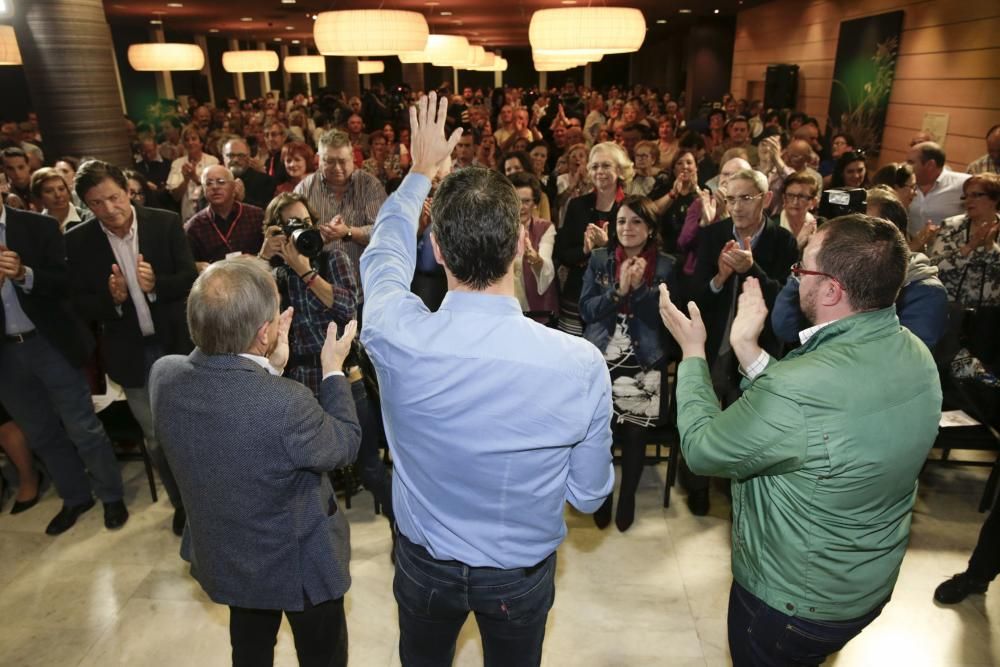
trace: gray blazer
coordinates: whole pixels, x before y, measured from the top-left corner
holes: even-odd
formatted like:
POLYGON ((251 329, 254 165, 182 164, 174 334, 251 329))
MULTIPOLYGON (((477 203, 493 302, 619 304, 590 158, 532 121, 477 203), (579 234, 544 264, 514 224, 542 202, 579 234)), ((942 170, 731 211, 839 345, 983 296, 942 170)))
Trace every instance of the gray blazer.
POLYGON ((305 594, 313 605, 342 597, 349 588, 349 528, 325 473, 355 460, 361 433, 347 379, 341 376, 331 377, 321 383, 319 404, 307 387, 286 378, 274 376, 252 361, 237 355, 207 355, 197 348, 188 356, 168 355, 154 363, 149 382, 155 429, 179 486, 188 517, 180 555, 191 563, 191 573, 214 602, 256 609, 303 610, 305 594))

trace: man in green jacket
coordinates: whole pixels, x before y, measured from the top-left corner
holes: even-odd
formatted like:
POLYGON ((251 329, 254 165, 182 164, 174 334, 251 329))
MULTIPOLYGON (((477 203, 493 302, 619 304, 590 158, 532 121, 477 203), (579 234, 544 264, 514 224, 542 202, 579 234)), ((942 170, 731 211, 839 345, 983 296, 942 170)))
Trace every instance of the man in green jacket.
POLYGON ((801 346, 779 361, 762 351, 756 342, 768 313, 757 281, 751 278, 745 283, 729 338, 745 377, 741 399, 722 412, 714 394, 704 349, 706 331, 696 305, 689 302, 690 319, 672 305, 665 288, 661 287, 661 316, 685 356, 677 371, 678 420, 683 454, 694 472, 733 479, 732 585, 728 617, 730 650, 735 665, 817 665, 852 639, 879 614, 892 592, 907 545, 917 476, 936 436, 941 406, 941 391, 936 367, 926 346, 899 323, 893 305, 905 276, 909 252, 901 233, 888 221, 852 214, 829 221, 808 241, 802 261, 792 269, 800 278, 800 306, 813 326, 800 332, 801 346))

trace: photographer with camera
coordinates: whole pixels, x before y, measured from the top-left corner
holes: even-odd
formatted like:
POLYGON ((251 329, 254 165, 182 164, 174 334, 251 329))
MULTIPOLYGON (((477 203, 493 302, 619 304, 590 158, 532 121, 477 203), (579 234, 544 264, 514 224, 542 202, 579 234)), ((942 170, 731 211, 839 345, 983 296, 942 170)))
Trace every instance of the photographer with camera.
MULTIPOLYGON (((324 247, 323 239, 315 223, 317 218, 303 195, 296 193, 281 193, 268 205, 264 218, 264 243, 258 256, 273 265, 283 310, 290 306, 294 309, 289 338, 290 353, 284 375, 305 385, 318 397, 323 374, 320 356, 328 326, 332 321, 342 328, 357 315, 359 288, 350 259, 342 250, 324 247)), ((362 442, 358 457, 359 474, 366 489, 371 490, 386 517, 392 522, 391 481, 378 453, 378 432, 377 415, 366 391, 355 352, 348 359, 346 369, 362 432, 362 442)))

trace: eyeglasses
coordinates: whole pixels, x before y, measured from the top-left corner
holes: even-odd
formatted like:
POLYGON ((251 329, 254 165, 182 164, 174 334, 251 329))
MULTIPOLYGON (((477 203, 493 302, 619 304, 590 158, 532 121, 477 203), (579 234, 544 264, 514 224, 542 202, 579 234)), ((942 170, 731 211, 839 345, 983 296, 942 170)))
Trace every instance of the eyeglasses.
POLYGON ((805 275, 819 276, 828 278, 838 285, 843 290, 845 289, 838 279, 832 275, 824 272, 809 270, 802 268, 801 262, 797 262, 792 265, 790 270, 792 274, 798 277, 805 275))
POLYGON ((988 193, 984 192, 969 192, 962 195, 960 198, 961 201, 965 201, 968 199, 978 199, 988 197, 988 193))
POLYGON ((645 153, 636 153, 635 156, 636 160, 641 158, 646 159, 651 159, 651 154, 645 153))
POLYGON ((805 202, 810 200, 814 198, 814 195, 801 194, 791 193, 785 193, 784 196, 785 200, 792 202, 805 202))
POLYGON ((205 187, 211 187, 216 186, 223 187, 232 182, 222 178, 216 179, 205 179, 205 187))
POLYGON ((748 205, 764 196, 764 193, 758 193, 760 194, 752 195, 728 196, 723 198, 729 208, 734 208, 739 204, 748 205))
POLYGON ((237 159, 241 159, 248 158, 250 154, 239 152, 241 153, 227 153, 223 156, 230 160, 237 159))

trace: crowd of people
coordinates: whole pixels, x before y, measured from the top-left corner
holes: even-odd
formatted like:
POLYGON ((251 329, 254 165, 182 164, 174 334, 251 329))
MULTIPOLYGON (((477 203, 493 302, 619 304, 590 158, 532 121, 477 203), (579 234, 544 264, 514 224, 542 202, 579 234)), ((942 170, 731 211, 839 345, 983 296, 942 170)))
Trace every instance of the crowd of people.
MULTIPOLYGON (((346 661, 347 531, 327 474, 352 463, 393 528, 404 664, 447 664, 465 612, 474 611, 499 660, 540 654, 565 501, 624 532, 635 522, 635 498, 653 428, 678 426, 684 455, 680 475, 692 514, 707 514, 712 477, 733 478, 735 606, 760 604, 802 617, 803 633, 835 620, 860 631, 884 605, 904 551, 914 481, 930 445, 940 398, 921 373, 929 367, 992 390, 1000 384, 996 337, 1000 299, 1000 125, 986 131, 987 153, 962 172, 949 168, 945 151, 928 136, 915 135, 905 162, 876 165, 846 133, 824 134, 814 117, 729 96, 685 114, 685 101, 644 86, 587 89, 569 80, 560 89, 441 90, 428 98, 403 86, 350 98, 333 93, 168 106, 152 119, 125 121, 134 161, 120 166, 86 156, 49 156, 35 117, 0 125, 4 203, 0 229, 3 341, 0 345, 0 443, 18 474, 13 514, 32 509, 49 479, 64 504, 45 531, 58 536, 101 499, 107 529, 127 522, 120 468, 94 402, 98 384, 126 399, 175 512, 172 525, 196 576, 214 600, 231 606, 234 662, 269 651, 283 610, 290 614, 300 656, 327 655, 313 624, 337 625, 335 659, 346 661), (909 408, 889 405, 907 464, 879 494, 825 511, 848 511, 858 502, 894 517, 877 566, 826 572, 859 588, 824 598, 798 580, 774 584, 817 547, 766 552, 776 534, 752 515, 754 504, 808 496, 815 478, 785 483, 791 472, 820 466, 803 425, 848 402, 850 375, 814 366, 820 344, 833 367, 877 367, 901 387, 918 387, 909 408), (537 592, 518 638, 500 627, 515 614, 426 596, 432 581, 537 592), (828 190, 861 191, 861 207, 831 223, 821 204, 828 190), (268 405, 267 444, 240 426, 245 411, 268 405), (539 434, 524 431, 523 422, 546 430, 552 448, 516 449, 539 434), (819 383, 831 393, 800 410, 787 407, 819 383), (611 447, 620 450, 621 483, 615 503, 611 447), (536 480, 544 492, 529 493, 509 476, 536 480), (779 417, 725 436, 784 405, 779 417), (484 431, 505 413, 521 423, 484 431), (385 441, 394 461, 392 476, 378 451, 385 441), (846 342, 860 351, 841 359, 833 348, 846 342), (241 527, 269 538, 251 545, 241 527), (338 443, 332 450, 313 446, 322 436, 338 443), (257 550, 261 562, 240 565, 247 552, 257 550), (498 368, 501 362, 521 368, 517 378, 498 368), (736 544, 741 530, 763 541, 736 544), (277 621, 251 612, 278 608, 277 621), (901 324, 916 337, 889 336, 901 324), (456 563, 474 570, 453 580, 456 563)), ((1000 571, 998 517, 992 512, 970 570, 943 585, 937 600, 951 604, 985 588, 1000 571)), ((753 641, 740 635, 731 614, 730 643, 737 664, 755 664, 753 641)), ((821 437, 863 442, 865 418, 854 412, 856 426, 821 437)), ((825 536, 827 546, 868 539, 848 527, 825 536)), ((780 506, 786 535, 797 532, 793 501, 780 506)), ((854 635, 844 630, 828 646, 841 646, 854 635)))

